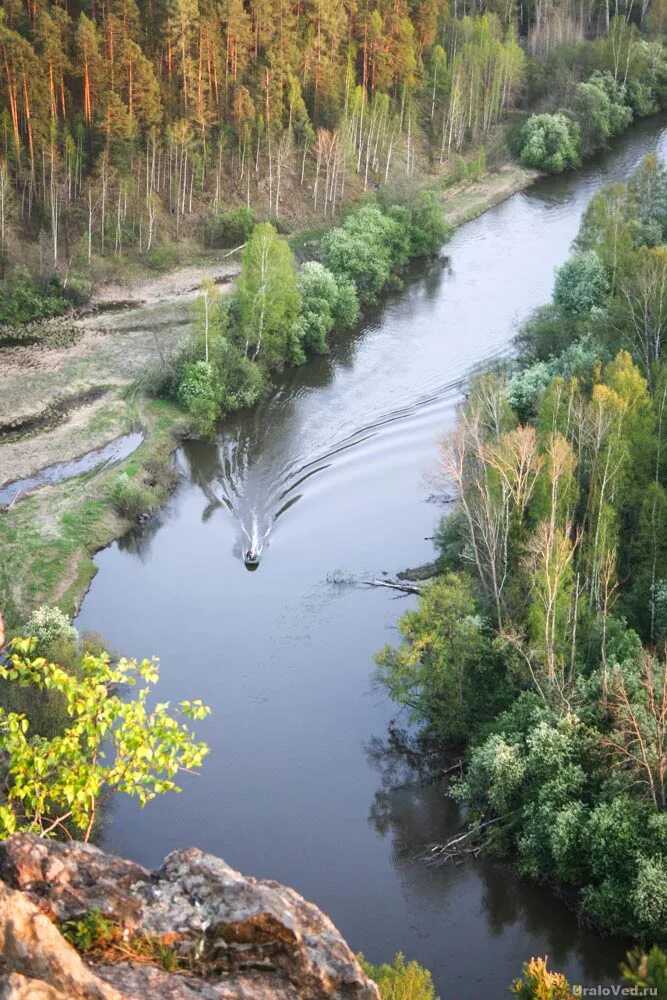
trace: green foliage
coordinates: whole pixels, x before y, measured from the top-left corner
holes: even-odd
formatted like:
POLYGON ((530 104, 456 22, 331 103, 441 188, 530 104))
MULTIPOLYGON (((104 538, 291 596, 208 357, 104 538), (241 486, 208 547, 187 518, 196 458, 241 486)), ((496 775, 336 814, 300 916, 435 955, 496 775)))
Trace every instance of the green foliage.
POLYGON ((590 313, 593 308, 601 306, 604 302, 609 290, 609 282, 604 266, 594 250, 584 250, 574 253, 557 271, 553 300, 555 305, 571 317, 579 318, 590 313))
POLYGON ((519 154, 521 161, 525 166, 556 173, 576 167, 579 162, 579 129, 576 123, 564 113, 532 115, 522 128, 519 139, 519 154))
POLYGON ((579 83, 575 90, 572 111, 579 128, 581 153, 583 157, 588 157, 604 148, 612 132, 612 115, 613 109, 611 101, 605 91, 591 82, 579 83))
POLYGON ((185 958, 159 937, 146 934, 131 934, 117 922, 106 917, 99 910, 93 909, 84 914, 81 918, 66 921, 58 925, 61 933, 79 953, 92 958, 117 960, 130 958, 142 963, 147 961, 169 972, 173 972, 181 968, 192 968, 195 961, 195 955, 185 958))
MULTIPOLYGON (((0 326, 6 325, 11 327, 61 314, 66 310, 68 304, 57 281, 53 281, 41 286, 32 278, 25 267, 17 266, 0 291, 0 326)), ((20 336, 20 331, 14 333, 10 331, 6 336, 20 336)))
POLYGON ((221 387, 221 408, 223 412, 232 412, 252 406, 261 396, 265 387, 265 377, 261 367, 249 359, 234 345, 224 340, 213 353, 213 362, 216 366, 221 387))
POLYGON ((374 301, 381 289, 396 280, 396 274, 402 270, 410 259, 437 253, 447 237, 442 208, 435 194, 429 191, 422 191, 407 205, 391 205, 383 211, 378 205, 367 205, 347 216, 342 225, 327 232, 322 239, 322 255, 324 264, 332 272, 340 286, 348 290, 344 293, 352 302, 350 289, 355 288, 361 303, 374 301))
POLYGON ((430 972, 419 965, 416 961, 406 962, 403 954, 397 953, 392 964, 373 965, 365 960, 363 955, 358 956, 362 966, 367 975, 376 982, 382 1000, 438 1000, 430 972))
POLYGON ((646 991, 654 990, 654 995, 660 1000, 667 1000, 667 954, 657 946, 653 946, 647 954, 639 948, 627 953, 627 961, 620 967, 625 981, 631 986, 646 991))
POLYGON ((522 365, 530 365, 534 362, 547 361, 563 352, 576 335, 574 317, 564 316, 561 310, 552 304, 548 304, 533 311, 522 325, 514 341, 519 353, 519 360, 522 365))
MULTIPOLYGON (((66 701, 68 721, 64 731, 49 739, 31 733, 30 720, 24 715, 0 709, 0 726, 6 771, 6 796, 0 810, 0 835, 6 836, 18 830, 36 833, 41 836, 72 835, 88 840, 104 804, 117 792, 124 792, 144 805, 160 794, 179 790, 176 779, 180 771, 199 768, 207 751, 205 744, 196 741, 190 729, 161 702, 149 707, 149 697, 158 677, 158 662, 145 660, 140 663, 123 659, 112 665, 108 654, 84 655, 79 677, 40 657, 34 657, 32 641, 15 639, 7 660, 0 668, 0 677, 14 684, 41 692, 57 691, 66 701), (133 698, 127 697, 124 689, 133 688, 140 685, 133 698)), ((183 701, 177 711, 187 719, 203 719, 210 711, 198 701, 183 701)))
POLYGON ((154 507, 154 499, 149 490, 125 472, 120 474, 112 486, 110 494, 111 502, 120 515, 131 520, 137 520, 140 515, 150 513, 154 507))
POLYGON ((626 85, 625 94, 625 99, 635 118, 641 118, 650 116, 657 113, 659 109, 659 103, 656 94, 649 84, 637 79, 631 78, 626 85))
POLYGON ((78 952, 87 953, 105 949, 117 940, 119 930, 116 924, 110 919, 106 917, 98 910, 91 910, 79 919, 69 920, 60 925, 61 933, 78 952))
MULTIPOLYGON (((667 661, 651 647, 665 635, 667 563, 667 462, 665 458, 667 359, 663 359, 663 248, 642 246, 638 215, 662 227, 663 177, 650 159, 629 186, 616 186, 589 209, 575 253, 558 273, 552 306, 539 312, 521 331, 522 362, 509 380, 491 373, 474 379, 457 428, 442 444, 442 480, 461 496, 457 511, 436 533, 444 572, 420 596, 419 607, 400 620, 403 645, 378 656, 378 676, 394 699, 431 733, 449 744, 467 745, 466 770, 451 792, 465 804, 481 844, 515 857, 523 874, 568 888, 585 918, 611 932, 662 942, 667 924, 667 757, 664 738, 667 709, 667 661), (634 351, 621 350, 607 360, 619 339, 634 351), (643 351, 650 328, 653 360, 643 351), (642 650, 640 636, 652 645, 642 650)), ((536 966, 516 995, 556 995, 557 982, 536 966)))
POLYGON ((632 177, 627 187, 628 203, 628 210, 631 220, 635 215, 637 228, 636 242, 641 245, 652 245, 663 242, 667 232, 667 170, 656 154, 649 154, 644 160, 632 177))
POLYGON ((183 377, 178 388, 178 400, 183 409, 191 415, 195 432, 203 437, 212 433, 219 411, 222 398, 222 388, 218 374, 212 363, 200 360, 191 363, 186 366, 183 377))
POLYGON ((168 362, 153 390, 175 398, 183 409, 191 415, 194 434, 205 436, 212 434, 218 415, 252 405, 263 392, 267 372, 286 363, 302 364, 310 353, 326 353, 328 337, 334 330, 352 327, 358 320, 361 301, 369 301, 403 269, 410 258, 438 251, 446 234, 440 205, 432 193, 421 193, 409 206, 392 204, 386 211, 370 204, 348 216, 342 226, 327 231, 321 240, 324 263, 308 260, 297 273, 288 243, 267 222, 255 227, 245 249, 237 289, 232 297, 221 301, 214 287, 205 286, 197 303, 194 334, 181 356, 168 362))
POLYGON ((541 398, 547 386, 551 382, 554 373, 551 365, 543 361, 537 361, 529 367, 521 370, 512 376, 508 384, 508 399, 519 420, 524 423, 534 418, 537 414, 541 398))
POLYGON ((318 262, 311 261, 304 264, 299 271, 299 291, 301 299, 301 307, 297 325, 298 337, 306 353, 326 353, 328 349, 327 344, 327 337, 335 326, 342 328, 352 326, 358 316, 358 303, 354 286, 344 282, 338 282, 331 271, 318 262))
POLYGON ((516 151, 525 166, 556 172, 574 168, 580 161, 605 148, 608 139, 624 131, 634 118, 654 113, 660 103, 655 74, 648 64, 630 66, 631 54, 640 52, 640 46, 629 38, 634 30, 617 17, 607 39, 600 43, 603 50, 609 43, 613 47, 606 53, 599 52, 592 58, 586 42, 571 49, 572 65, 565 65, 568 53, 567 47, 555 46, 542 62, 533 64, 533 87, 537 98, 548 94, 556 101, 559 95, 568 103, 564 110, 531 116, 520 131, 516 151), (620 83, 619 63, 623 46, 629 44, 624 83, 620 83), (594 70, 584 81, 576 72, 594 63, 605 68, 594 70), (554 79, 554 73, 563 75, 562 83, 554 79))
POLYGON ((410 244, 410 258, 421 257, 438 253, 447 238, 448 232, 444 220, 442 207, 436 195, 430 191, 421 191, 409 206, 410 244))
POLYGON ((609 132, 610 136, 618 135, 630 125, 633 117, 632 110, 627 103, 627 93, 625 85, 618 82, 610 71, 596 71, 589 78, 588 84, 595 87, 609 99, 609 132))
MULTIPOLYGON (((532 422, 539 415, 541 402, 546 391, 553 383, 554 377, 561 376, 567 379, 576 378, 579 384, 591 387, 595 379, 595 373, 600 363, 605 357, 605 351, 597 341, 590 337, 585 337, 580 340, 574 340, 559 354, 547 361, 539 360, 521 368, 510 377, 507 387, 507 394, 510 404, 521 422, 532 422)), ((534 318, 523 326, 519 340, 524 352, 524 360, 532 354, 540 352, 544 330, 544 325, 534 318), (540 340, 530 342, 533 335, 540 340)), ((560 325, 567 323, 566 329, 573 329, 570 322, 564 321, 562 313, 558 313, 560 325)))
POLYGON ((208 236, 208 244, 214 248, 236 248, 247 242, 252 233, 255 223, 253 212, 247 206, 239 206, 231 211, 214 215, 209 225, 208 236))
POLYGON ((327 231, 322 240, 323 262, 338 280, 353 284, 361 302, 373 301, 381 289, 389 283, 393 269, 405 266, 409 253, 409 236, 407 219, 390 217, 374 205, 367 205, 348 216, 340 227, 327 231))
POLYGON ((255 227, 242 256, 242 270, 235 293, 236 307, 238 311, 238 342, 242 347, 244 355, 255 361, 260 360, 271 368, 288 360, 299 363, 305 359, 295 333, 300 304, 296 273, 291 251, 287 242, 278 236, 274 227, 265 222, 255 227))
POLYGON ((359 302, 355 286, 350 282, 338 279, 337 284, 337 294, 334 313, 334 327, 338 327, 342 329, 348 329, 353 327, 357 322, 359 318, 360 312, 359 302))
POLYGON ((173 396, 192 419, 193 432, 203 437, 212 434, 218 415, 254 404, 264 389, 267 371, 287 363, 302 364, 310 353, 326 353, 328 337, 336 329, 350 328, 358 321, 360 300, 370 300, 413 256, 436 252, 445 236, 441 209, 434 194, 421 194, 409 207, 392 205, 384 212, 376 206, 367 206, 349 215, 341 227, 327 231, 322 240, 324 263, 309 260, 296 272, 290 247, 267 222, 255 227, 244 251, 238 286, 232 298, 221 301, 214 286, 205 286, 197 303, 194 334, 182 355, 168 363, 154 391, 173 396))
POLYGON ((469 735, 471 728, 492 717, 509 695, 509 689, 503 682, 498 660, 490 640, 485 622, 476 612, 475 602, 470 582, 466 577, 450 574, 436 579, 423 593, 418 610, 406 612, 398 622, 403 644, 398 648, 387 646, 377 656, 377 678, 397 703, 406 706, 415 722, 427 720, 439 737, 452 744, 462 744, 469 735))

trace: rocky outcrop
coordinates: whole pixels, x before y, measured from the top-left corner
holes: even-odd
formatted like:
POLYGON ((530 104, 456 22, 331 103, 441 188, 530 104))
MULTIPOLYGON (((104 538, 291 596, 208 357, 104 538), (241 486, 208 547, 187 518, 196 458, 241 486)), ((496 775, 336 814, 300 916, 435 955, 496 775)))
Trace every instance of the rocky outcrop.
POLYGON ((0 846, 0 1000, 222 1000, 380 1000, 375 985, 366 977, 353 954, 330 920, 293 890, 278 883, 246 877, 220 859, 192 849, 171 853, 156 873, 83 844, 46 841, 27 835, 15 835, 0 846), (90 921, 91 915, 111 931, 109 941, 91 942, 81 954, 65 938, 59 928, 68 921, 90 921))

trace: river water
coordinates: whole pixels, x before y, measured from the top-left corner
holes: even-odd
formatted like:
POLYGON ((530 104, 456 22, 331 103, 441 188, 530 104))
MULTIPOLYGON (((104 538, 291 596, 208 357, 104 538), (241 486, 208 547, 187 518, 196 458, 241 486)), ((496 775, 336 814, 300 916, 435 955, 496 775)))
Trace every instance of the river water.
POLYGON ((484 861, 433 870, 414 858, 420 846, 455 833, 460 819, 440 787, 415 784, 406 773, 395 774, 378 748, 396 709, 372 683, 373 653, 396 638, 396 621, 412 600, 362 585, 365 580, 427 561, 434 555, 429 537, 442 510, 432 500, 428 481, 439 437, 453 425, 463 379, 476 364, 507 350, 516 322, 551 296, 555 267, 564 261, 589 198, 601 184, 626 179, 647 151, 667 149, 666 120, 656 119, 638 126, 599 161, 572 176, 545 180, 459 229, 438 260, 420 265, 399 293, 391 293, 359 330, 337 341, 330 355, 286 374, 261 406, 228 422, 218 442, 186 444, 178 458, 183 474, 179 488, 159 519, 98 554, 98 571, 77 623, 101 631, 114 648, 129 655, 161 657, 160 698, 201 697, 214 711, 198 730, 212 748, 200 776, 186 779, 183 793, 154 802, 142 811, 132 801, 117 801, 105 827, 105 846, 153 867, 173 848, 194 845, 219 855, 244 872, 291 884, 327 911, 350 943, 374 961, 390 959, 398 949, 430 968, 442 1000, 488 1000, 502 996, 527 957, 544 954, 574 982, 590 985, 613 980, 626 945, 582 929, 549 890, 520 882, 510 867, 484 861), (264 546, 258 571, 247 572, 241 559, 251 537, 264 546))

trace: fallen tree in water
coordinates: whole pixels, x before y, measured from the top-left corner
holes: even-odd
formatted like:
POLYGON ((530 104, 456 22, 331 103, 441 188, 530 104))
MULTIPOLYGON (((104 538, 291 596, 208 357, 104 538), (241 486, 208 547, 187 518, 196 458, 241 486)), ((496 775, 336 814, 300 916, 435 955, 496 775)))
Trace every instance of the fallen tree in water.
POLYGON ((407 594, 413 594, 418 595, 422 592, 423 588, 422 584, 417 581, 394 579, 381 580, 376 578, 371 581, 365 581, 365 585, 371 587, 389 588, 407 594))
POLYGON ((487 847, 489 842, 488 837, 482 841, 477 840, 483 831, 492 826, 509 818, 509 814, 502 817, 494 817, 450 838, 443 843, 430 845, 421 857, 429 864, 441 865, 454 860, 463 859, 468 856, 477 857, 487 847))

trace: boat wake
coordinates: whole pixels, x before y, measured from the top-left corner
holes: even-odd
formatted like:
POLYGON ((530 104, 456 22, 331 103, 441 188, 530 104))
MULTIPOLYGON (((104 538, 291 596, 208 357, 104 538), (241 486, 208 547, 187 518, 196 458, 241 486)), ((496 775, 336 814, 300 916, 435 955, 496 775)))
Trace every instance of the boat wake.
POLYGON ((230 433, 219 441, 215 491, 218 498, 235 518, 239 524, 238 553, 242 558, 249 552, 260 555, 267 546, 274 526, 303 496, 310 481, 343 462, 366 458, 375 450, 409 448, 414 437, 429 433, 437 437, 437 429, 446 424, 445 410, 451 410, 461 397, 463 388, 470 374, 469 370, 443 383, 430 386, 417 397, 354 426, 353 419, 358 413, 349 416, 347 423, 324 409, 306 421, 306 431, 299 427, 291 440, 283 433, 286 410, 293 428, 294 402, 281 390, 256 411, 254 421, 241 425, 236 436, 230 433), (335 422, 342 432, 332 441, 329 429, 335 422), (285 452, 290 460, 285 465, 285 452))

